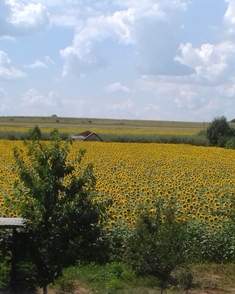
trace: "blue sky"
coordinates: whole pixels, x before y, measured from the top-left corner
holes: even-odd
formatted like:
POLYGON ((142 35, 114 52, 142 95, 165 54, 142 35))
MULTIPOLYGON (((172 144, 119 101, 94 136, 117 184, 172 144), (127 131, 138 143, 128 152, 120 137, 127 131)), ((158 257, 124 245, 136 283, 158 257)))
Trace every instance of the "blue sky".
POLYGON ((224 115, 230 120, 235 118, 235 0, 95 0, 0 0, 0 116, 50 116, 54 114, 59 116, 70 117, 185 121, 210 121, 215 117, 224 115))

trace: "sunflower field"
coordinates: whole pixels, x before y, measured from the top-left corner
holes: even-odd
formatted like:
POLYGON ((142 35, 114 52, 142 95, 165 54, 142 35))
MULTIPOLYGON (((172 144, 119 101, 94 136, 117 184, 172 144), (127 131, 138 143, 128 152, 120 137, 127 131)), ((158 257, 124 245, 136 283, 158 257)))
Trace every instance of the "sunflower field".
MULTIPOLYGON (((177 222, 189 223, 199 231, 204 232, 207 239, 211 236, 215 236, 227 227, 233 217, 235 193, 235 169, 234 150, 211 147, 201 147, 179 144, 109 143, 101 142, 74 142, 71 148, 71 157, 81 148, 86 149, 83 164, 93 163, 94 171, 97 181, 96 187, 98 196, 94 201, 110 201, 110 205, 107 210, 108 216, 105 229, 108 233, 117 228, 130 230, 134 228, 138 217, 141 210, 145 210, 154 215, 156 211, 156 204, 160 199, 164 206, 174 205, 177 222)), ((13 201, 15 175, 12 171, 14 166, 13 149, 14 145, 24 150, 23 141, 16 141, 0 140, 0 147, 0 217, 12 217, 16 216, 15 212, 6 207, 4 203, 5 196, 10 197, 13 201)), ((230 248, 230 252, 233 256, 235 249, 230 248)))

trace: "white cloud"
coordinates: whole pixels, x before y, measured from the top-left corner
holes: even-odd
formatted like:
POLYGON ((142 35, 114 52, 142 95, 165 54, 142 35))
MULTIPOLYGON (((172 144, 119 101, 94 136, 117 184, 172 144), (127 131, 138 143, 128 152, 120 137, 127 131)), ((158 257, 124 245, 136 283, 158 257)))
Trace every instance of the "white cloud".
POLYGON ((32 88, 24 94, 23 98, 23 102, 27 105, 33 105, 38 106, 47 104, 47 100, 46 99, 42 94, 38 93, 36 89, 32 88))
POLYGON ((226 3, 228 3, 228 7, 226 12, 224 16, 225 21, 226 21, 232 24, 235 24, 235 1, 233 0, 225 0, 226 3))
POLYGON ((99 117, 103 117, 108 118, 112 117, 113 118, 122 119, 127 118, 131 111, 132 115, 133 119, 136 115, 138 111, 138 106, 135 101, 131 98, 126 98, 128 99, 120 99, 119 101, 115 100, 100 104, 96 106, 96 110, 92 105, 93 114, 93 118, 98 108, 99 117))
POLYGON ((109 92, 123 91, 126 92, 132 92, 132 90, 118 82, 115 83, 111 84, 110 84, 107 86, 105 88, 106 91, 109 92))
POLYGON ((63 70, 63 76, 71 74, 78 76, 82 76, 95 70, 107 66, 107 60, 101 55, 99 47, 88 40, 82 44, 78 44, 75 37, 74 46, 70 46, 65 49, 60 51, 61 57, 64 58, 65 62, 63 70))
POLYGON ((197 92, 192 89, 193 88, 186 86, 188 85, 182 85, 179 89, 178 93, 177 93, 175 98, 173 101, 177 107, 177 108, 193 110, 200 108, 205 102, 203 98, 200 98, 200 96, 198 96, 197 92))
POLYGON ((135 117, 136 109, 138 106, 132 98, 127 98, 123 99, 122 97, 114 100, 108 99, 105 101, 101 100, 83 99, 64 99, 63 101, 64 115, 71 117, 81 117, 112 118, 123 119, 128 117, 128 114, 131 112, 135 117))
POLYGON ((129 25, 132 16, 130 11, 119 11, 106 17, 102 15, 94 18, 88 18, 85 22, 81 22, 77 29, 73 40, 73 44, 60 51, 61 56, 65 61, 63 72, 64 76, 71 74, 79 76, 91 72, 95 69, 106 67, 108 62, 101 48, 102 43, 108 38, 115 39, 119 42, 129 44, 133 42, 129 25))
POLYGON ((120 6, 128 8, 128 7, 132 7, 137 10, 145 12, 146 15, 148 15, 161 12, 159 13, 166 14, 163 12, 167 11, 184 10, 188 9, 187 8, 187 5, 188 1, 186 0, 173 0, 175 1, 169 0, 160 0, 156 1, 152 0, 141 1, 131 0, 120 0, 116 1, 120 6))
POLYGON ((12 66, 11 61, 7 54, 4 51, 0 51, 0 80, 15 80, 23 78, 27 77, 26 76, 26 74, 12 66))
POLYGON ((11 102, 12 102, 7 96, 7 94, 5 90, 1 88, 0 89, 0 113, 3 115, 5 115, 7 111, 10 111, 11 109, 11 105, 12 107, 11 102))
MULTIPOLYGON (((149 114, 153 113, 151 118, 154 119, 153 114, 155 110, 155 119, 160 119, 167 120, 169 118, 172 120, 197 121, 211 121, 216 116, 226 115, 230 119, 234 118, 235 109, 234 100, 234 95, 235 91, 234 86, 235 79, 229 79, 226 83, 216 84, 212 86, 211 85, 189 82, 188 79, 183 80, 181 77, 165 77, 143 76, 138 82, 138 87, 148 99, 147 101, 159 107, 159 111, 152 109, 149 114)), ((145 118, 147 117, 147 112, 145 118)))
POLYGON ((0 5, 0 9, 2 13, 0 17, 0 22, 1 26, 0 31, 0 35, 5 36, 17 36, 17 35, 30 33, 42 30, 49 24, 49 15, 47 11, 45 6, 40 3, 27 3, 25 5, 22 1, 12 0, 4 0, 6 1, 1 1, 0 5))
POLYGON ((224 23, 224 30, 225 28, 224 36, 225 38, 229 38, 232 40, 234 40, 235 28, 235 0, 225 0, 226 3, 228 3, 227 9, 224 15, 223 21, 224 23))
POLYGON ((26 65, 23 67, 28 68, 33 68, 31 69, 36 68, 46 68, 47 66, 45 63, 39 60, 35 60, 35 62, 31 64, 26 65))
POLYGON ((180 53, 175 57, 176 60, 185 65, 195 70, 195 74, 193 76, 195 82, 205 82, 205 80, 215 83, 225 82, 228 79, 235 74, 235 60, 234 62, 235 54, 235 44, 231 42, 227 41, 228 42, 222 42, 216 45, 208 44, 204 44, 199 48, 195 48, 189 43, 185 44, 181 44, 179 49, 180 53))
POLYGON ((45 96, 39 93, 36 89, 32 88, 24 94, 22 101, 24 105, 24 106, 47 107, 55 107, 63 105, 60 97, 59 94, 54 91, 49 92, 48 96, 45 96))
POLYGON ((7 111, 11 110, 10 109, 10 105, 9 103, 10 101, 7 97, 7 95, 4 89, 0 88, 0 114, 1 112, 3 116, 6 112, 7 111))
MULTIPOLYGON (((234 97, 235 93, 235 44, 234 40, 235 28, 235 0, 146 0, 142 1, 130 0, 16 0, 0 0, 0 42, 5 51, 0 51, 0 79, 11 80, 26 77, 19 67, 22 62, 27 69, 44 69, 33 71, 27 70, 28 75, 26 80, 16 83, 14 88, 7 82, 4 86, 8 97, 22 97, 21 105, 15 103, 15 112, 20 111, 30 115, 49 115, 55 113, 70 116, 132 118, 149 119, 204 120, 209 121, 216 115, 233 115, 235 111, 234 97), (50 76, 54 91, 48 93, 48 77, 50 76), (61 78, 61 66, 63 76, 73 75, 84 79, 61 78), (10 53, 15 59, 11 62, 8 56, 10 53), (22 39, 17 37, 27 34, 30 35, 22 39), (43 57, 45 53, 51 55, 55 62, 48 56, 43 57), (30 83, 29 91, 22 94, 30 83), (10 42, 10 38, 14 39, 14 43, 10 42), (59 52, 61 60, 57 60, 59 52), (18 56, 17 65, 14 61, 18 56)), ((0 99, 7 95, 0 91, 0 99)))
POLYGON ((5 93, 4 89, 0 88, 0 100, 1 102, 6 99, 6 91, 5 93))
POLYGON ((141 73, 166 74, 186 74, 190 73, 190 69, 174 60, 174 57, 178 47, 178 42, 175 40, 176 30, 181 30, 181 23, 178 21, 179 17, 176 13, 183 13, 186 8, 186 1, 160 1, 156 2, 151 0, 147 0, 143 2, 131 1, 119 1, 115 11, 109 11, 105 14, 98 11, 94 14, 93 9, 90 16, 88 16, 83 20, 81 20, 76 30, 72 45, 71 45, 60 51, 61 56, 65 62, 63 72, 64 76, 71 74, 79 76, 89 73, 95 69, 107 66, 106 56, 101 49, 106 40, 113 40, 121 50, 120 44, 129 45, 135 47, 136 57, 136 66, 141 73))
POLYGON ((39 60, 35 60, 33 63, 23 66, 26 68, 32 68, 30 69, 39 68, 46 68, 50 65, 55 63, 54 62, 49 56, 47 56, 42 60, 44 61, 39 60))

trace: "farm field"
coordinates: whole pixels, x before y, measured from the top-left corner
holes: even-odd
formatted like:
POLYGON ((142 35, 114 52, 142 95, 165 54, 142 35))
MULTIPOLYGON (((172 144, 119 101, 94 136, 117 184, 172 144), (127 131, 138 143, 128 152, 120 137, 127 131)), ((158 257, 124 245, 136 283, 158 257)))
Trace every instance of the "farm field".
MULTIPOLYGON (((98 202, 108 200, 111 204, 107 209, 108 217, 103 226, 110 237, 119 234, 124 234, 135 228, 137 220, 141 211, 145 211, 154 216, 159 202, 161 208, 174 207, 176 221, 189 224, 198 237, 199 242, 207 241, 201 247, 205 252, 205 260, 215 262, 234 262, 234 246, 232 230, 226 242, 227 224, 231 224, 231 216, 234 216, 235 194, 235 173, 234 150, 211 147, 202 147, 180 144, 140 143, 83 142, 74 142, 71 148, 70 156, 73 158, 80 148, 87 149, 82 165, 93 163, 94 171, 97 181, 96 189, 98 193, 94 201, 98 202)), ((0 131, 7 131, 25 132, 36 125, 40 126, 42 132, 49 132, 54 128, 58 128, 60 132, 71 133, 81 132, 88 129, 98 134, 116 133, 127 134, 179 134, 192 135, 205 128, 205 124, 195 125, 165 122, 161 125, 151 125, 156 122, 135 125, 133 121, 121 125, 120 121, 113 122, 113 127, 100 121, 85 124, 65 123, 52 124, 47 122, 42 124, 38 121, 23 122, 16 125, 0 121, 0 131)), ((6 208, 5 199, 9 198, 14 203, 14 182, 16 178, 13 171, 14 163, 13 148, 18 147, 25 151, 23 141, 17 140, 0 140, 0 217, 13 217, 17 216, 13 209, 6 208)), ((219 293, 226 288, 227 293, 233 293, 234 283, 225 283, 226 277, 221 271, 215 283, 212 279, 215 275, 210 265, 199 278, 200 284, 211 289, 211 293, 219 293), (208 276, 209 282, 205 280, 206 271, 212 273, 208 276)), ((210 293, 194 289, 192 293, 210 293)), ((202 271, 196 269, 196 277, 202 271)), ((234 271, 228 265, 229 271, 234 271)), ((161 218, 165 218, 164 213, 161 218)), ((218 270, 216 266, 216 274, 218 270)))
POLYGON ((87 118, 70 118, 53 116, 51 117, 0 117, 0 131, 24 131, 37 125, 44 131, 49 131, 55 128, 59 129, 60 132, 76 133, 88 130, 99 133, 116 133, 116 132, 137 134, 149 132, 152 133, 164 133, 195 134, 204 129, 208 126, 209 122, 186 122, 168 121, 134 120, 107 119, 87 118))
MULTIPOLYGON (((233 206, 231 200, 235 195, 235 172, 234 151, 225 149, 208 147, 198 147, 187 145, 161 144, 86 142, 74 142, 71 151, 71 157, 81 148, 85 148, 86 152, 83 164, 92 162, 97 180, 97 190, 100 194, 95 201, 111 200, 113 204, 108 208, 109 218, 105 227, 107 231, 114 229, 121 226, 129 229, 135 227, 136 220, 140 209, 148 209, 153 215, 156 211, 156 204, 159 200, 163 202, 165 206, 174 205, 176 209, 176 219, 180 222, 191 222, 201 226, 206 230, 220 230, 227 221, 227 215, 233 206)), ((11 170, 14 164, 12 147, 17 146, 24 149, 22 141, 14 141, 0 140, 0 186, 1 190, 0 207, 0 216, 15 216, 14 211, 6 210, 4 203, 4 195, 13 196, 12 188, 15 178, 11 170)))

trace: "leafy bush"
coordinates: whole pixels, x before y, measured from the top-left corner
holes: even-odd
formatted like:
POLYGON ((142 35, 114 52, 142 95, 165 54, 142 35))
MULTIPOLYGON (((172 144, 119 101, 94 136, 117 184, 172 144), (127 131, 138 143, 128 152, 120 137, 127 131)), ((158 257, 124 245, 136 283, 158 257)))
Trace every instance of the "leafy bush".
POLYGON ((214 146, 225 147, 227 141, 234 135, 234 131, 230 126, 226 118, 227 117, 221 116, 223 117, 218 117, 214 118, 212 122, 206 131, 206 135, 209 141, 210 145, 214 146))
POLYGON ((0 254, 0 261, 1 259, 0 266, 0 288, 2 288, 8 285, 10 276, 10 270, 9 255, 7 258, 6 256, 4 257, 1 251, 0 254))
POLYGON ((11 266, 12 246, 12 239, 13 241, 12 234, 12 230, 0 230, 0 288, 2 288, 9 285, 10 281, 11 266))
POLYGON ((58 279, 55 289, 56 289, 56 294, 61 294, 72 293, 70 294, 74 293, 75 289, 75 285, 74 281, 70 280, 65 277, 62 277, 58 279))
POLYGON ((202 262, 224 263, 235 262, 235 227, 233 223, 228 221, 227 225, 223 224, 225 225, 220 229, 216 229, 218 228, 207 230, 202 224, 195 225, 189 224, 188 229, 187 236, 188 250, 187 254, 190 261, 204 263, 202 262))
POLYGON ((231 138, 227 140, 225 147, 229 149, 235 149, 235 136, 232 136, 231 138))
POLYGON ((144 143, 157 143, 178 144, 187 144, 199 146, 206 146, 208 145, 208 141, 205 135, 201 134, 193 135, 183 135, 161 134, 157 134, 159 135, 151 134, 110 134, 106 133, 108 134, 102 134, 102 137, 103 141, 108 142, 123 142, 144 143))
MULTIPOLYGON (((99 265, 93 263, 76 267, 72 267, 68 268, 63 271, 63 277, 56 281, 55 287, 58 293, 64 293, 63 291, 67 288, 72 287, 75 281, 79 280, 83 284, 90 289, 93 289, 92 293, 123 293, 124 289, 136 287, 140 281, 136 279, 134 272, 128 267, 124 264, 120 262, 113 262, 103 265, 99 265)), ((72 291, 70 292, 68 291, 67 293, 72 293, 72 291)))
POLYGON ((168 210, 161 211, 162 207, 158 207, 158 211, 156 216, 152 217, 146 214, 142 214, 138 220, 136 228, 127 240, 125 256, 126 261, 139 276, 144 276, 149 275, 158 278, 160 286, 162 290, 166 287, 173 269, 184 262, 186 257, 185 253, 186 239, 186 225, 182 223, 176 223, 174 215, 174 207, 170 204, 167 209, 168 210))
MULTIPOLYGON (((91 163, 84 167, 80 164, 86 150, 80 150, 73 160, 68 161, 69 147, 73 141, 61 142, 58 130, 51 131, 50 144, 47 144, 41 140, 41 131, 36 127, 30 132, 31 140, 25 141, 27 153, 20 149, 14 148, 14 154, 16 165, 15 171, 19 179, 15 183, 15 190, 14 195, 16 200, 14 210, 25 219, 27 225, 24 231, 18 234, 18 250, 20 258, 23 256, 31 261, 35 268, 36 280, 37 285, 43 287, 44 294, 46 293, 47 285, 52 282, 62 274, 63 268, 76 263, 79 260, 88 260, 102 258, 97 252, 105 252, 105 250, 97 250, 103 246, 102 239, 102 231, 99 224, 105 214, 105 203, 93 203, 93 197, 97 196, 95 189, 96 180, 93 173, 93 167, 91 163)), ((5 200, 9 207, 13 205, 10 198, 5 200)))
POLYGON ((193 285, 193 273, 190 267, 186 265, 180 268, 177 275, 177 279, 179 284, 184 291, 185 289, 187 294, 188 292, 188 291, 193 285))
MULTIPOLYGON (((24 131, 26 132, 18 131, 0 131, 0 139, 9 140, 13 140, 11 141, 18 140, 26 140, 30 138, 30 132, 24 131)), ((50 140, 50 133, 44 132, 45 133, 41 133, 41 139, 46 141, 50 140)), ((70 134, 63 132, 61 133, 60 134, 60 138, 63 140, 67 140, 70 134)))

